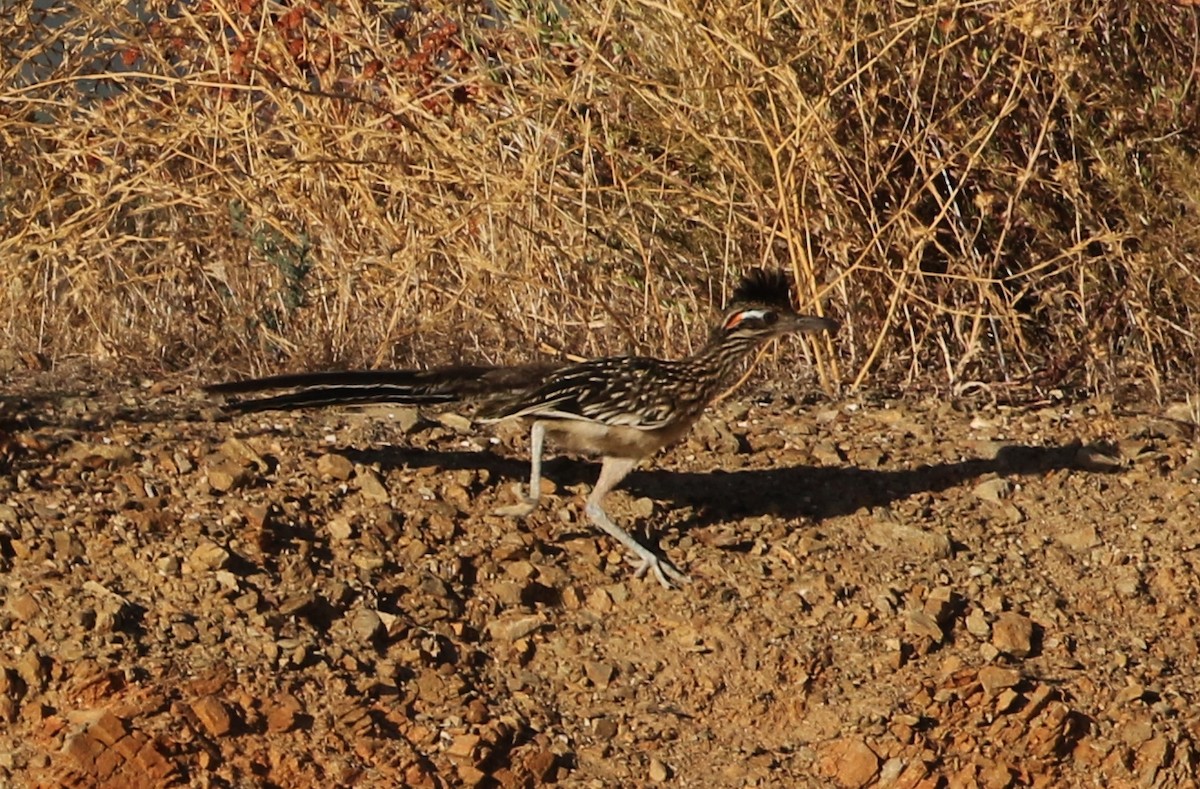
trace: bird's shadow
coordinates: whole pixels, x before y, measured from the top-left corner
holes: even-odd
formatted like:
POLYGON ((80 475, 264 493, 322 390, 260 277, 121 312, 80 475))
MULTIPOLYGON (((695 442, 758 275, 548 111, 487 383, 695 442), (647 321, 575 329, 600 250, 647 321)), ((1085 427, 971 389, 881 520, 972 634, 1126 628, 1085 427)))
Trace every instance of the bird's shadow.
MULTIPOLYGON (((692 508, 697 512, 688 525, 695 527, 765 514, 789 519, 805 517, 818 521, 889 504, 919 493, 944 491, 992 473, 1004 476, 1032 476, 1059 470, 1105 471, 1088 460, 1091 455, 1079 441, 1058 446, 1009 445, 1001 448, 993 457, 927 464, 905 469, 871 469, 853 465, 827 466, 798 465, 730 471, 672 471, 659 468, 632 472, 621 487, 632 494, 692 508)), ((521 480, 528 477, 529 462, 488 452, 440 451, 393 447, 388 449, 350 450, 345 454, 358 463, 378 463, 382 469, 409 467, 436 467, 442 469, 485 469, 497 477, 521 480)), ((563 486, 594 482, 599 472, 599 463, 554 457, 543 462, 543 475, 563 486)))

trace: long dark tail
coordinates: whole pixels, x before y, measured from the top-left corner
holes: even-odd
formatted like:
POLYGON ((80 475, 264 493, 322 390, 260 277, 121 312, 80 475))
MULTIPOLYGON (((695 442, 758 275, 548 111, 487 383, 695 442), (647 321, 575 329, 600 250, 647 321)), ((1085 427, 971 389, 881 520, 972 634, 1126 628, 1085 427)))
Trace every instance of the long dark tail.
POLYGON ((212 394, 229 395, 253 394, 275 390, 295 390, 275 395, 227 400, 223 407, 229 411, 243 413, 263 411, 373 404, 431 405, 496 396, 536 385, 556 367, 550 365, 526 365, 514 367, 458 366, 421 370, 370 370, 289 374, 208 385, 204 390, 212 394))

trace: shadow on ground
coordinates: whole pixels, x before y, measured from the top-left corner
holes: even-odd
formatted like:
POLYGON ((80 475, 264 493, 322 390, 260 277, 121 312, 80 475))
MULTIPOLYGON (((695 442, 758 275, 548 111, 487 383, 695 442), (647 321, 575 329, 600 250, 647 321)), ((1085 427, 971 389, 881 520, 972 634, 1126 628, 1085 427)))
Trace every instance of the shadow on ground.
MULTIPOLYGON (((764 515, 788 518, 805 517, 820 520, 889 504, 923 492, 941 492, 986 475, 1025 476, 1044 474, 1057 470, 1101 471, 1087 461, 1089 448, 1074 442, 1061 446, 1043 447, 1016 445, 1001 448, 992 459, 979 458, 923 465, 910 469, 868 469, 856 466, 820 467, 797 465, 778 468, 696 472, 649 469, 632 473, 620 487, 635 495, 692 507, 698 512, 690 526, 703 526, 732 519, 764 515)), ((443 452, 402 448, 383 450, 350 450, 344 454, 357 463, 378 463, 384 468, 435 466, 444 469, 484 469, 500 477, 518 480, 528 477, 529 462, 485 452, 443 452)), ((543 464, 544 475, 561 486, 595 482, 600 464, 557 457, 543 464)))

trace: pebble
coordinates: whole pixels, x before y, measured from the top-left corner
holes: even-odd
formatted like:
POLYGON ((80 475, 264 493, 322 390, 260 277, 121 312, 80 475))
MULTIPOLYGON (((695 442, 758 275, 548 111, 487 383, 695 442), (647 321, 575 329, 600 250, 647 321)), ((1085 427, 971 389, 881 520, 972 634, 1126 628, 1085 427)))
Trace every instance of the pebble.
POLYGON ((210 488, 217 493, 227 493, 234 489, 245 485, 251 478, 250 472, 245 468, 227 459, 222 458, 216 464, 206 467, 206 478, 210 488))
POLYGON ((928 559, 935 560, 949 558, 951 554, 951 544, 949 538, 943 533, 920 529, 895 520, 889 511, 877 508, 875 518, 866 526, 865 537, 875 545, 886 549, 901 548, 928 559))
POLYGON ((455 413, 449 412, 437 415, 436 420, 444 426, 460 434, 469 434, 474 432, 471 420, 466 417, 455 413))
POLYGON ((592 725, 596 737, 602 740, 607 740, 613 738, 617 733, 618 729, 617 724, 611 719, 606 717, 602 717, 593 720, 592 725))
POLYGON ((1099 546, 1101 542, 1094 524, 1087 524, 1059 536, 1058 541, 1065 547, 1072 551, 1083 552, 1099 546))
POLYGON ((354 472, 354 465, 348 458, 342 455, 329 453, 321 455, 317 460, 316 469, 321 476, 340 481, 348 480, 354 472))
POLYGON ((232 721, 229 711, 224 702, 212 695, 207 695, 198 699, 190 705, 193 712, 207 733, 215 737, 220 737, 229 733, 232 727, 232 721))
POLYGON ((823 748, 818 768, 822 774, 834 780, 838 785, 847 789, 859 789, 872 783, 879 771, 879 759, 875 752, 861 740, 854 738, 847 738, 834 741, 823 748))
POLYGON ((944 634, 941 628, 933 617, 921 610, 910 610, 905 613, 905 632, 911 635, 928 637, 936 643, 941 643, 944 634))
POLYGON ((494 639, 511 642, 524 638, 542 627, 547 623, 541 615, 523 615, 525 616, 507 617, 494 620, 487 625, 487 631, 494 639))
POLYGON ((974 495, 981 500, 993 504, 999 504, 1011 494, 1012 486, 1008 479, 1000 477, 977 483, 973 489, 974 495))
POLYGON ((388 490, 374 470, 366 467, 359 467, 356 476, 358 487, 361 494, 367 501, 377 504, 383 505, 390 504, 391 496, 388 490))
POLYGON ((978 608, 972 608, 965 620, 965 625, 967 630, 970 634, 979 638, 987 638, 991 632, 991 627, 984 612, 978 608))
POLYGON ((1021 676, 1018 670, 996 666, 985 666, 979 670, 978 677, 985 692, 990 695, 994 695, 1000 690, 1016 686, 1021 680, 1021 676))
POLYGON ((224 568, 230 557, 230 552, 224 548, 212 542, 205 541, 200 543, 189 555, 184 565, 193 572, 202 572, 224 568))
POLYGON ((610 664, 599 661, 586 661, 584 665, 585 672, 587 676, 596 687, 607 687, 615 674, 615 668, 610 664))
POLYGON ((1020 658, 1029 656, 1033 650, 1032 642, 1034 631, 1033 622, 1029 618, 1014 612, 1001 612, 992 626, 992 645, 1001 652, 1020 658))
POLYGON ((370 642, 383 634, 384 628, 382 620, 376 612, 370 609, 360 608, 354 614, 351 625, 351 629, 358 641, 365 644, 370 642))

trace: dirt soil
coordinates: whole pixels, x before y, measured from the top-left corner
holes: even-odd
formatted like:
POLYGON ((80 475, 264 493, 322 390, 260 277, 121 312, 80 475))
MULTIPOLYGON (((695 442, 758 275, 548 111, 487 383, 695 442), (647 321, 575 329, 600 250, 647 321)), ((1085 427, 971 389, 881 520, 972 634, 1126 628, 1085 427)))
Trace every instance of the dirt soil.
POLYGON ((0 445, 0 784, 7 786, 795 786, 1195 786, 1200 732, 1200 487, 1194 411, 1184 406, 1120 410, 1099 402, 1002 407, 916 398, 794 402, 781 387, 720 404, 683 442, 636 473, 608 502, 617 522, 651 534, 695 583, 675 592, 633 577, 623 554, 581 515, 596 465, 572 459, 552 460, 541 509, 520 521, 498 515, 528 472, 523 431, 477 432, 461 414, 350 411, 223 418, 188 384, 157 384, 119 393, 33 395, 8 385, 0 445))

